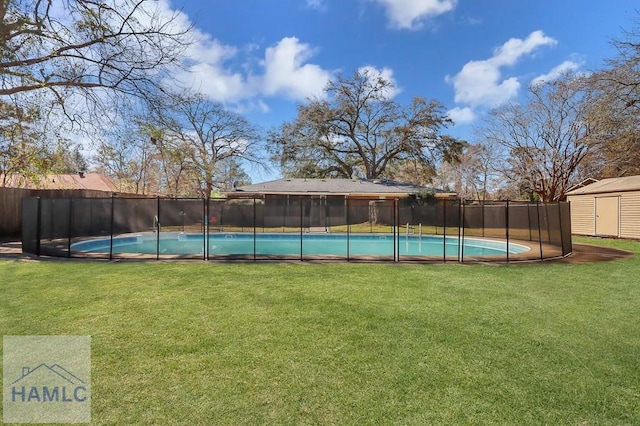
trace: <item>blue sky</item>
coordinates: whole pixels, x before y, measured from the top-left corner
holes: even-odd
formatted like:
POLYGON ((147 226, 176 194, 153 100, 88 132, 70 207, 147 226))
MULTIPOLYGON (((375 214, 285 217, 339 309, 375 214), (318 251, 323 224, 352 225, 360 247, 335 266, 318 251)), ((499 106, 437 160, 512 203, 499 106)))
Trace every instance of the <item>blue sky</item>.
MULTIPOLYGON (((241 112, 255 125, 268 129, 295 118, 296 106, 312 96, 320 96, 326 83, 340 73, 348 75, 367 66, 391 79, 398 86, 397 101, 407 104, 414 95, 435 99, 443 104, 456 123, 447 133, 473 142, 473 130, 489 109, 519 98, 534 79, 552 79, 559 70, 592 71, 602 67, 605 59, 616 55, 611 40, 622 36, 623 29, 631 29, 640 16, 638 0, 275 0, 164 0, 163 7, 180 11, 183 25, 195 24, 197 42, 189 51, 185 70, 178 74, 179 79, 232 109, 241 112)), ((253 176, 255 181, 278 176, 274 173, 253 176)))

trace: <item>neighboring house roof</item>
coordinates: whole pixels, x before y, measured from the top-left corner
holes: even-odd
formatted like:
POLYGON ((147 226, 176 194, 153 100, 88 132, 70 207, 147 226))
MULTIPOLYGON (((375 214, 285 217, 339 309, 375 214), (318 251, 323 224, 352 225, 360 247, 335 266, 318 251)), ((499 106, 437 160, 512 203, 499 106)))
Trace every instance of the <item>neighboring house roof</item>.
POLYGON ((235 191, 249 194, 296 195, 340 195, 363 196, 367 195, 386 196, 405 196, 427 190, 431 190, 436 194, 443 196, 456 195, 445 191, 415 185, 383 180, 336 179, 323 179, 300 178, 296 179, 282 179, 237 187, 235 191))
POLYGON ((626 177, 603 179, 580 188, 567 192, 567 196, 588 194, 607 193, 616 192, 635 191, 640 190, 640 176, 629 176, 626 177))
POLYGON ((58 189, 62 190, 73 189, 93 190, 109 192, 127 192, 125 188, 117 181, 107 176, 97 173, 87 173, 85 174, 63 174, 49 175, 41 177, 39 182, 34 182, 18 175, 10 176, 6 186, 8 187, 28 189, 58 189))

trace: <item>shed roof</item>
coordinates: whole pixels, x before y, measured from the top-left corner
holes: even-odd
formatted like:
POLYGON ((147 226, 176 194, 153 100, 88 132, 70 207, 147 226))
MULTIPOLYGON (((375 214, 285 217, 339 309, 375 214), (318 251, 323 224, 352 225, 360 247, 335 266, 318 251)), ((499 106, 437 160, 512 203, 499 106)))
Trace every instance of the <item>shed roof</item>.
POLYGON ((236 191, 255 194, 304 195, 392 195, 404 196, 427 190, 431 190, 435 193, 440 194, 446 194, 444 191, 416 185, 383 180, 333 179, 298 178, 296 179, 281 179, 238 187, 236 191))
POLYGON ((580 188, 570 191, 566 194, 567 196, 589 194, 620 192, 633 191, 640 191, 640 176, 630 176, 626 177, 603 179, 580 188))

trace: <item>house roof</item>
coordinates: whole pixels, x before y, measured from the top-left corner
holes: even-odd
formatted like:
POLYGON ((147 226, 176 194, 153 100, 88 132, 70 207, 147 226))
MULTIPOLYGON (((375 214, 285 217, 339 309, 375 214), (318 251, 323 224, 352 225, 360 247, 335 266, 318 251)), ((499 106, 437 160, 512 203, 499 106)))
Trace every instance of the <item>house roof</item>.
POLYGON ((629 176, 627 177, 613 178, 603 179, 580 188, 570 191, 566 194, 567 196, 589 194, 635 191, 640 191, 640 176, 629 176))
POLYGON ((19 175, 13 175, 8 178, 7 187, 30 189, 58 189, 62 190, 75 189, 93 190, 109 192, 126 192, 126 188, 123 188, 119 182, 107 176, 97 173, 88 173, 84 174, 61 174, 49 175, 41 177, 39 182, 33 182, 19 175))
POLYGON ((298 195, 363 195, 404 196, 427 190, 431 190, 438 194, 450 194, 440 190, 415 185, 384 180, 335 179, 325 179, 300 178, 296 179, 281 179, 238 187, 235 191, 244 193, 259 194, 298 195))

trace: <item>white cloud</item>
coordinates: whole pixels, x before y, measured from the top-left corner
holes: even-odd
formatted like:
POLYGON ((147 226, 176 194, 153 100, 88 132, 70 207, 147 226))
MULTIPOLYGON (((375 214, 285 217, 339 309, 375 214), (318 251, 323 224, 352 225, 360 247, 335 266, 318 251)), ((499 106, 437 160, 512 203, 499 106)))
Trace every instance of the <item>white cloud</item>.
POLYGON ((326 11, 327 5, 326 7, 325 0, 306 0, 306 4, 307 8, 316 10, 321 11, 326 11))
POLYGON ((208 98, 220 102, 237 102, 248 95, 245 78, 242 74, 235 72, 225 66, 227 61, 235 59, 240 51, 236 47, 225 45, 217 40, 212 39, 210 35, 194 30, 195 41, 185 52, 186 57, 181 68, 174 71, 173 75, 181 85, 204 94, 208 98))
POLYGON ((476 117, 475 113, 473 109, 469 107, 455 107, 447 112, 447 116, 452 120, 453 120, 454 124, 466 124, 470 123, 474 121, 476 117))
POLYGON ((185 53, 189 60, 193 61, 213 63, 218 63, 234 57, 238 53, 238 49, 234 47, 225 45, 214 39, 212 39, 210 35, 195 31, 197 37, 197 41, 189 47, 185 53))
POLYGON ((482 106, 495 107, 505 103, 517 96, 521 86, 520 82, 517 77, 502 78, 502 67, 513 66, 518 60, 524 56, 533 54, 539 47, 553 45, 557 43, 554 39, 547 36, 541 31, 534 31, 525 40, 513 38, 494 50, 494 55, 490 58, 485 60, 471 61, 464 65, 461 71, 453 77, 447 76, 446 81, 453 84, 455 92, 454 99, 456 103, 466 104, 472 107, 482 106))
POLYGON ((513 38, 509 40, 501 46, 495 49, 493 57, 488 60, 498 66, 514 65, 520 57, 534 52, 539 46, 552 45, 558 44, 556 40, 545 35, 543 31, 534 31, 524 40, 513 38))
POLYGON ((324 88, 332 76, 330 72, 323 69, 319 65, 305 63, 315 52, 309 45, 302 43, 295 37, 288 37, 282 39, 277 45, 266 49, 264 62, 265 74, 261 80, 262 84, 260 90, 266 95, 281 95, 298 100, 316 96, 321 96, 324 88))
POLYGON ((545 82, 551 82, 556 80, 566 73, 576 72, 582 67, 583 63, 567 60, 552 69, 549 73, 541 75, 535 78, 531 81, 531 85, 535 86, 536 85, 541 84, 545 82))
POLYGON ((198 41, 189 49, 182 69, 174 71, 174 75, 182 85, 192 88, 202 93, 209 98, 224 103, 245 103, 236 107, 241 109, 254 108, 264 111, 269 109, 261 97, 285 97, 290 99, 299 100, 321 95, 332 74, 318 65, 306 63, 315 53, 313 48, 293 37, 284 38, 275 45, 264 50, 263 58, 259 57, 261 49, 254 44, 241 48, 225 45, 205 34, 196 32, 198 41), (254 64, 261 64, 258 69, 254 64))
POLYGON ((233 102, 237 102, 249 95, 245 79, 240 73, 233 73, 226 69, 220 63, 207 63, 202 62, 194 64, 183 71, 178 71, 173 75, 182 85, 197 91, 204 95, 208 98, 222 103, 233 102))
POLYGON ((392 27, 400 29, 418 29, 422 27, 425 19, 443 14, 451 11, 457 6, 457 0, 375 0, 385 8, 392 27))

